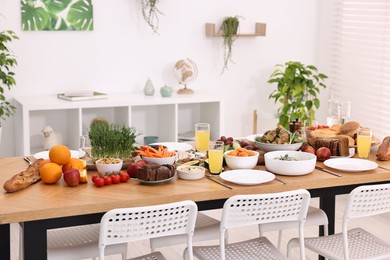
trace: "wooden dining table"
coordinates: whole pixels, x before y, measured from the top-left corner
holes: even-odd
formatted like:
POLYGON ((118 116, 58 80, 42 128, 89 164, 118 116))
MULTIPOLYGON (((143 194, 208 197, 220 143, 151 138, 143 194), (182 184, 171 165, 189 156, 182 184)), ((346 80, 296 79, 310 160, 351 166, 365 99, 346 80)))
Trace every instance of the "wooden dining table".
MULTIPOLYGON (((307 175, 295 176, 276 175, 279 180, 273 180, 262 184, 246 186, 239 185, 222 180, 217 176, 212 177, 233 188, 230 189, 206 178, 198 180, 184 180, 175 178, 168 182, 156 185, 144 184, 132 179, 128 182, 101 187, 96 187, 90 180, 94 171, 88 171, 89 182, 75 187, 68 187, 62 179, 57 183, 50 185, 39 182, 15 193, 0 192, 0 259, 11 259, 10 246, 10 223, 19 223, 23 228, 24 259, 47 259, 47 229, 95 223, 99 222, 102 215, 109 210, 122 207, 146 206, 185 200, 192 200, 197 203, 199 210, 204 210, 221 208, 225 200, 233 195, 242 194, 269 193, 298 189, 307 189, 313 197, 319 197, 319 205, 327 214, 330 222, 329 227, 329 234, 334 233, 335 206, 335 199, 336 195, 349 193, 352 189, 360 185, 385 183, 390 182, 390 162, 377 161, 374 154, 370 154, 370 160, 377 162, 382 168, 359 172, 346 172, 335 170, 341 177, 336 176, 317 169, 307 175)), ((25 169, 27 165, 22 157, 11 157, 7 158, 0 158, 0 186, 13 175, 25 169)), ((256 166, 261 170, 265 170, 265 166, 256 166)), ((318 166, 324 167, 323 163, 317 162, 318 166)))

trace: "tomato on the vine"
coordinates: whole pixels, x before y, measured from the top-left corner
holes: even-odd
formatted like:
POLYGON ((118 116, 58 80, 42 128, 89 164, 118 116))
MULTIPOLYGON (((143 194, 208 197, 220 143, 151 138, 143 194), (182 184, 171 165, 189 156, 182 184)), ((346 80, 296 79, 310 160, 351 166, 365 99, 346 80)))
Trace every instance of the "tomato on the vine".
POLYGON ((109 185, 112 184, 112 178, 106 175, 106 176, 103 177, 104 181, 105 181, 105 185, 109 185))
POLYGON ((105 185, 105 180, 103 178, 97 177, 99 178, 95 178, 94 184, 98 187, 101 187, 105 185))
POLYGON ((111 175, 112 181, 113 184, 117 184, 121 182, 121 176, 117 174, 113 174, 111 175))
POLYGON ((96 173, 94 174, 93 174, 92 178, 92 182, 95 183, 95 181, 97 178, 101 178, 98 176, 100 175, 96 173))
POLYGON ((120 174, 120 181, 123 182, 123 183, 128 181, 130 177, 128 173, 124 171, 121 171, 120 174))

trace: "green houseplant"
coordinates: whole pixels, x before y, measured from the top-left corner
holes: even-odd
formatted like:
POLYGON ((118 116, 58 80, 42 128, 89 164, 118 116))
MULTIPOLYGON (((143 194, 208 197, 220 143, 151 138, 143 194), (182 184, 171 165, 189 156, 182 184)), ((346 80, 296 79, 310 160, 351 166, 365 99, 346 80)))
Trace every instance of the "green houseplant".
POLYGON ((159 15, 163 15, 163 13, 158 9, 157 4, 160 0, 142 0, 142 14, 144 19, 153 31, 154 33, 158 34, 159 22, 159 15))
POLYGON ((234 63, 232 59, 232 49, 234 42, 236 40, 240 21, 239 23, 240 16, 231 16, 229 17, 225 17, 221 25, 220 30, 222 33, 224 49, 224 65, 222 73, 229 68, 228 67, 229 62, 230 62, 234 63))
POLYGON ((14 78, 15 74, 12 70, 16 67, 17 63, 16 59, 7 45, 14 40, 18 38, 13 31, 9 31, 4 31, 0 32, 0 128, 1 126, 1 121, 6 119, 14 113, 16 109, 8 100, 6 100, 4 91, 6 89, 10 90, 14 86, 17 84, 14 78))
POLYGON ((276 83, 278 88, 270 94, 269 99, 274 99, 276 104, 278 101, 282 105, 278 108, 279 120, 278 124, 283 125, 287 130, 290 121, 294 121, 298 118, 302 122, 309 119, 315 119, 315 110, 319 108, 320 104, 320 101, 317 96, 320 92, 320 88, 325 88, 324 79, 328 78, 325 74, 319 73, 316 67, 312 65, 305 65, 299 62, 289 61, 284 64, 278 64, 276 69, 271 75, 267 83, 276 83))

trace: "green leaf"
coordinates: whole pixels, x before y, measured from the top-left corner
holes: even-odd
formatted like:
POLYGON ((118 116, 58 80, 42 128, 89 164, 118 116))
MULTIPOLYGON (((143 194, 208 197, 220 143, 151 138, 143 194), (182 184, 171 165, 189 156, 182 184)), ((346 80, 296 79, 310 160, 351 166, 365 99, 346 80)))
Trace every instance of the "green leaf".
POLYGON ((42 1, 49 13, 56 14, 66 9, 72 0, 60 0, 62 1, 56 0, 42 0, 42 1))
POLYGON ((71 5, 71 6, 66 19, 76 30, 93 30, 93 8, 91 0, 80 0, 71 5))
POLYGON ((36 7, 31 5, 24 2, 22 2, 22 29, 26 31, 39 30, 47 30, 49 25, 50 25, 50 16, 46 11, 44 8, 40 7, 34 8, 36 7))
POLYGON ((317 109, 320 107, 320 100, 317 98, 314 99, 314 104, 317 109))
POLYGON ((305 105, 308 110, 312 109, 313 103, 311 100, 307 100, 305 103, 305 105))

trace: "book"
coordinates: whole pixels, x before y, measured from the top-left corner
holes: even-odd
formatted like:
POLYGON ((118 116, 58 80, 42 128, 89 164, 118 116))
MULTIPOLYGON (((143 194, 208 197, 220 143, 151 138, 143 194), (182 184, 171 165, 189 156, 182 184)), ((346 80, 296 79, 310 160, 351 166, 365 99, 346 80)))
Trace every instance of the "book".
POLYGON ((78 95, 71 95, 63 93, 57 94, 57 98, 69 101, 78 101, 93 100, 109 98, 107 97, 109 96, 105 93, 96 92, 92 92, 92 95, 84 95, 86 94, 78 95))

